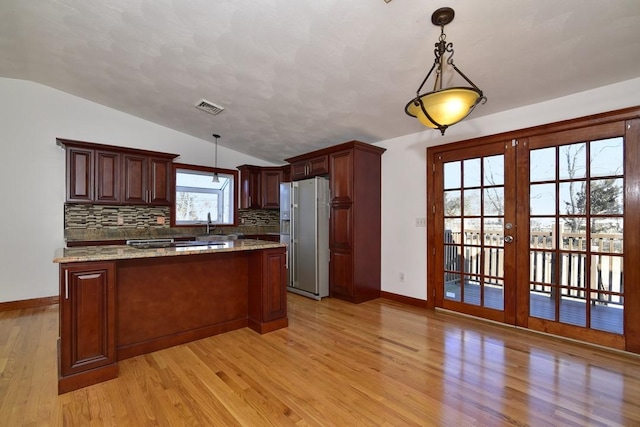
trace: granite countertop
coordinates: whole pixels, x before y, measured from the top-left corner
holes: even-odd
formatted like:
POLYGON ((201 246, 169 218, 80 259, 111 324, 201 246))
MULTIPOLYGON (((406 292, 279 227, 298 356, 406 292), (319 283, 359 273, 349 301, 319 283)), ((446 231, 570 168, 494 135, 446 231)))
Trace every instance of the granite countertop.
POLYGON ((126 245, 96 246, 81 246, 65 248, 60 248, 55 251, 53 262, 58 263, 101 261, 156 257, 175 256, 253 250, 286 247, 284 243, 247 239, 236 240, 209 242, 202 242, 202 245, 195 246, 141 249, 126 245))

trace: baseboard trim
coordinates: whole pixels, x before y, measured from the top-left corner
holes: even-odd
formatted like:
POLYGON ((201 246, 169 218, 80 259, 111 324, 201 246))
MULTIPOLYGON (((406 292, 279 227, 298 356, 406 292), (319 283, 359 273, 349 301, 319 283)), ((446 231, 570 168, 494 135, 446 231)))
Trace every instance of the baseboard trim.
POLYGON ((59 296, 52 296, 50 297, 38 298, 25 300, 5 302, 0 303, 0 311, 7 311, 27 308, 31 308, 51 305, 59 303, 59 296))
POLYGON ((422 300, 417 298, 410 297, 397 294, 381 291, 380 297, 383 298, 413 306, 424 308, 428 308, 428 303, 426 300, 422 300))

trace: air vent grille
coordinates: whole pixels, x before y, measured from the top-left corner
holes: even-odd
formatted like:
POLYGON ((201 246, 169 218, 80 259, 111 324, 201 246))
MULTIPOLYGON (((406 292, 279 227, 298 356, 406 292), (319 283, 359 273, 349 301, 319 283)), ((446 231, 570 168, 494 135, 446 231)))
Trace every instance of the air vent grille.
POLYGON ((224 110, 224 107, 217 105, 206 100, 202 99, 199 103, 196 104, 196 108, 197 108, 208 113, 213 115, 217 115, 218 114, 224 110))

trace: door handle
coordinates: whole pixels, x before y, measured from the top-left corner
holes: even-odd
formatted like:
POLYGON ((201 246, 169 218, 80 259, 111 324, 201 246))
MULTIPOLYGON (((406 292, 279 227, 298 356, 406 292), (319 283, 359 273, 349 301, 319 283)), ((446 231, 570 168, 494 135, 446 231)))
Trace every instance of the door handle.
POLYGON ((513 236, 509 235, 505 235, 507 236, 504 236, 504 239, 505 243, 509 243, 513 242, 514 239, 513 236))

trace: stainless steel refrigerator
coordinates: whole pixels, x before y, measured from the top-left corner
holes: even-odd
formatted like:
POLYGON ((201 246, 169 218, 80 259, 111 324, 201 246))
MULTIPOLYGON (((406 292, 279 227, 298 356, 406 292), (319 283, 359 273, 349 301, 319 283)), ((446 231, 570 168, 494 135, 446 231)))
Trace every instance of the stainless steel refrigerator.
POLYGON ((329 295, 329 180, 320 176, 311 179, 296 181, 291 184, 291 243, 289 253, 289 283, 288 290, 318 300, 329 295))

